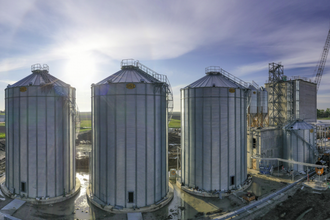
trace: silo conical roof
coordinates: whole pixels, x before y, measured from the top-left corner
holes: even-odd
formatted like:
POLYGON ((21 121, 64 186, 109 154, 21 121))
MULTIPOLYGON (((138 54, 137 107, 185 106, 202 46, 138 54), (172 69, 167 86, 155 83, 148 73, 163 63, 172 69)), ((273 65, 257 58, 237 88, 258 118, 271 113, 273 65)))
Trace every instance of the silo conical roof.
POLYGON ((97 85, 106 84, 109 82, 114 83, 137 82, 141 82, 142 81, 145 83, 149 83, 160 82, 160 81, 150 75, 139 69, 133 66, 128 66, 110 76, 97 83, 97 85))
POLYGON ((39 86, 45 84, 51 84, 54 86, 59 86, 68 87, 69 85, 49 74, 49 70, 47 65, 45 65, 42 69, 40 64, 34 64, 36 65, 32 65, 32 74, 31 74, 19 81, 14 84, 9 86, 10 87, 32 86, 39 86))
POLYGON ((290 123, 284 127, 287 130, 308 130, 313 129, 313 126, 307 123, 300 119, 298 119, 296 120, 291 123, 290 123))
POLYGON ((238 82, 242 81, 243 84, 244 82, 236 77, 225 71, 219 67, 207 67, 205 73, 206 71, 206 76, 205 76, 198 80, 192 83, 186 87, 185 88, 209 87, 216 87, 235 88, 246 88, 238 82))

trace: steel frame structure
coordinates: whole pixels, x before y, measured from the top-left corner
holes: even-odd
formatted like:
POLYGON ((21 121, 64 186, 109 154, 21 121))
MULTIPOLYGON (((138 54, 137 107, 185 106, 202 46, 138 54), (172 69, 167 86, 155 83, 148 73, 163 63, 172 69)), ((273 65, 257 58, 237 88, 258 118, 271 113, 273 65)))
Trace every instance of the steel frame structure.
POLYGON ((274 63, 269 63, 269 93, 268 100, 269 112, 268 114, 269 126, 279 126, 284 124, 285 122, 285 118, 283 108, 284 100, 284 96, 283 92, 284 88, 283 78, 284 74, 284 67, 280 63, 276 63, 272 62, 274 63))

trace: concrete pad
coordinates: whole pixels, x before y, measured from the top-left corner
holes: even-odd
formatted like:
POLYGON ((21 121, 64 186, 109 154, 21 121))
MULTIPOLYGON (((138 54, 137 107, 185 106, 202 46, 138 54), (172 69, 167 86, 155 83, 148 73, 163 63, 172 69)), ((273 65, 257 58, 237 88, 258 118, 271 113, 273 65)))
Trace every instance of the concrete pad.
POLYGON ((310 182, 305 181, 304 183, 303 181, 303 185, 304 185, 311 188, 315 190, 322 191, 324 191, 328 189, 328 185, 327 184, 323 182, 313 181, 308 181, 310 182))
POLYGON ((142 213, 140 212, 138 213, 127 213, 127 220, 143 220, 142 213))
POLYGON ((11 215, 15 213, 25 202, 25 201, 17 199, 14 199, 13 201, 8 204, 0 210, 2 213, 11 215))

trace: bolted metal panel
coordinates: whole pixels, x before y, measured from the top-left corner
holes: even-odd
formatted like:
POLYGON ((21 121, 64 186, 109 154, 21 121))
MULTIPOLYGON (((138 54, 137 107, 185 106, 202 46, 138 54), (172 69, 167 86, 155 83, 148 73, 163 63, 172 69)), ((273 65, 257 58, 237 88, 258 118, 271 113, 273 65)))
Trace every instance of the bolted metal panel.
POLYGON ((133 68, 125 67, 123 70, 118 72, 97 84, 92 86, 92 90, 97 91, 92 98, 94 105, 92 114, 94 118, 93 126, 93 159, 91 167, 93 168, 94 177, 91 182, 94 195, 106 204, 119 205, 128 208, 137 207, 141 207, 153 204, 165 197, 166 193, 168 192, 166 154, 167 109, 166 100, 167 92, 162 83, 151 77, 137 68, 133 68), (134 192, 134 203, 128 203, 128 192, 134 192), (104 158, 101 154, 109 155, 104 158), (105 134, 102 130, 106 130, 105 134))
MULTIPOLYGON (((315 146, 315 134, 313 126, 303 121, 303 120, 298 119, 290 123, 283 128, 284 136, 284 149, 283 156, 284 154, 284 159, 293 160, 298 162, 313 163, 315 162, 314 156, 315 146)), ((286 165, 291 169, 300 171, 305 169, 304 165, 291 164, 286 165)))
POLYGON ((181 113, 182 141, 181 145, 182 149, 182 183, 190 187, 197 186, 202 189, 207 190, 223 189, 224 190, 232 189, 245 181, 247 172, 246 157, 246 123, 242 120, 246 120, 246 104, 247 98, 245 88, 230 81, 226 78, 222 78, 221 74, 211 74, 182 89, 181 90, 181 113), (235 185, 230 184, 231 176, 235 176, 235 185), (225 85, 234 85, 234 88, 228 87, 221 87, 225 85), (219 83, 214 83, 206 87, 210 81, 219 83))
POLYGON ((74 112, 70 103, 75 103, 75 89, 52 76, 48 74, 48 71, 34 71, 31 75, 13 85, 6 88, 6 127, 7 143, 8 149, 6 153, 9 160, 7 164, 6 187, 17 195, 24 195, 31 198, 42 197, 55 197, 69 192, 75 188, 74 146, 75 140, 75 129, 72 125, 75 123, 74 112), (22 193, 21 188, 22 181, 26 183, 26 191, 22 193), (61 96, 55 91, 59 86, 63 86, 61 96))

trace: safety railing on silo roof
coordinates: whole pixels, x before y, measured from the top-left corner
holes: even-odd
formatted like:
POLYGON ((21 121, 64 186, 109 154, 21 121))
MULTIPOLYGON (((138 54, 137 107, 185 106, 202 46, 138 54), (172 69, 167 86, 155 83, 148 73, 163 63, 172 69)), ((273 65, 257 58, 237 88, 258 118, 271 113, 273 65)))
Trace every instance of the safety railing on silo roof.
POLYGON ((246 88, 248 88, 249 84, 249 83, 246 82, 235 76, 224 70, 218 66, 210 66, 206 68, 205 69, 205 74, 214 72, 219 73, 229 80, 246 88))
POLYGON ((166 101, 167 99, 168 117, 168 123, 170 122, 172 115, 174 106, 173 99, 173 93, 170 82, 169 81, 166 75, 160 74, 142 64, 137 60, 131 59, 125 59, 121 61, 121 67, 130 66, 136 67, 137 68, 144 72, 153 77, 161 82, 165 83, 167 96, 166 101))

